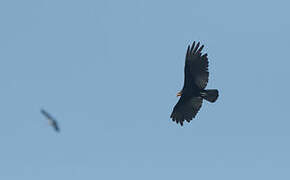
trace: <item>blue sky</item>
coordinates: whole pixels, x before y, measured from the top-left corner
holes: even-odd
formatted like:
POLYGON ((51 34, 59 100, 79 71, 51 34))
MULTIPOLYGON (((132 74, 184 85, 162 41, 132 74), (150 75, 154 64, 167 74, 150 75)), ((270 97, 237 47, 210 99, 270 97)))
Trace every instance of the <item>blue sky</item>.
POLYGON ((230 180, 259 179, 289 179, 290 159, 288 103, 290 99, 289 71, 290 29, 288 1, 234 1, 226 0, 214 1, 204 0, 200 1, 106 0, 69 0, 1 0, 0 5, 0 80, 1 84, 0 103, 1 113, 0 140, 1 144, 0 157, 0 179, 10 180, 87 179, 124 179, 129 180, 168 179, 230 180), (209 55, 210 67, 210 77, 208 88, 218 88, 221 95, 215 104, 205 103, 194 121, 181 127, 172 122, 169 118, 172 109, 178 99, 174 96, 182 88, 184 59, 187 45, 195 40, 203 42, 209 55), (44 108, 58 119, 61 129, 60 135, 54 132, 40 112, 40 108, 44 108))

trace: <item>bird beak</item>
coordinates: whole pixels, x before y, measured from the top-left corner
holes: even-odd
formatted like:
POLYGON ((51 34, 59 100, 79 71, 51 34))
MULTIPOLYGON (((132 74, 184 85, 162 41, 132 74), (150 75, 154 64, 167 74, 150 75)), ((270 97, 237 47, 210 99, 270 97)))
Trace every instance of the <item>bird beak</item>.
POLYGON ((178 92, 176 96, 178 97, 182 95, 182 92, 178 92))

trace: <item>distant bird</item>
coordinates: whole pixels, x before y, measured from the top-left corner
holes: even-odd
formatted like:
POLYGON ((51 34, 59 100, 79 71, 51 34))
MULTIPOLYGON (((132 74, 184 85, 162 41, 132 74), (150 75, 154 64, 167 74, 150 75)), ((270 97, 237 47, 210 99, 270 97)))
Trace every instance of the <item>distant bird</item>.
POLYGON ((60 132, 60 130, 58 126, 57 122, 49 113, 42 109, 41 108, 41 113, 48 119, 49 123, 54 129, 56 132, 60 132))
POLYGON ((202 54, 202 49, 204 48, 204 44, 200 47, 200 42, 198 42, 195 47, 195 42, 193 42, 192 46, 189 45, 187 51, 185 60, 184 75, 185 75, 184 79, 184 83, 183 87, 181 91, 176 94, 181 97, 175 106, 171 115, 172 120, 176 122, 177 124, 180 123, 182 127, 184 121, 190 122, 195 117, 202 105, 203 99, 213 103, 217 100, 218 96, 218 89, 212 89, 204 90, 208 82, 209 73, 208 70, 208 59, 207 54, 202 54))

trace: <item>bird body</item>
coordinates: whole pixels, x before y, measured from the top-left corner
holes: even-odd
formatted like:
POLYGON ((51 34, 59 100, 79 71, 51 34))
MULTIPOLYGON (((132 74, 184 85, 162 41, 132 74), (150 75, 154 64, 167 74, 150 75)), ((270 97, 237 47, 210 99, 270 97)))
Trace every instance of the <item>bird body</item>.
POLYGON ((183 125, 184 121, 190 122, 196 115, 202 105, 203 99, 205 99, 211 102, 215 102, 218 97, 218 90, 215 89, 207 90, 205 88, 208 82, 208 78, 209 74, 208 69, 208 61, 207 54, 202 54, 203 44, 200 48, 200 42, 195 47, 195 42, 193 42, 192 47, 188 46, 185 60, 184 75, 184 84, 182 90, 176 95, 181 97, 175 106, 171 115, 172 120, 183 125))

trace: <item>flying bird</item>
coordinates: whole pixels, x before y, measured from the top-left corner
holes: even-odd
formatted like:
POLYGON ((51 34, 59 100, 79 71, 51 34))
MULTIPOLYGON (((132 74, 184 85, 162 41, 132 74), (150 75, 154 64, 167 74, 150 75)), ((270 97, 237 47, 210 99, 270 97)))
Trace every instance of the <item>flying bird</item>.
POLYGON ((194 41, 191 47, 189 44, 187 51, 185 59, 184 76, 184 83, 183 87, 181 91, 177 93, 177 96, 180 96, 179 100, 173 109, 173 111, 170 117, 174 121, 178 124, 179 122, 183 126, 184 121, 190 122, 195 117, 202 105, 203 99, 204 99, 212 103, 216 101, 219 95, 217 89, 205 89, 207 85, 208 81, 209 74, 208 69, 208 58, 206 53, 202 55, 202 50, 204 47, 204 45, 200 46, 200 41, 195 45, 194 41))
POLYGON ((54 129, 56 132, 60 132, 60 130, 57 122, 49 113, 42 109, 41 108, 41 113, 48 119, 49 123, 54 129))

